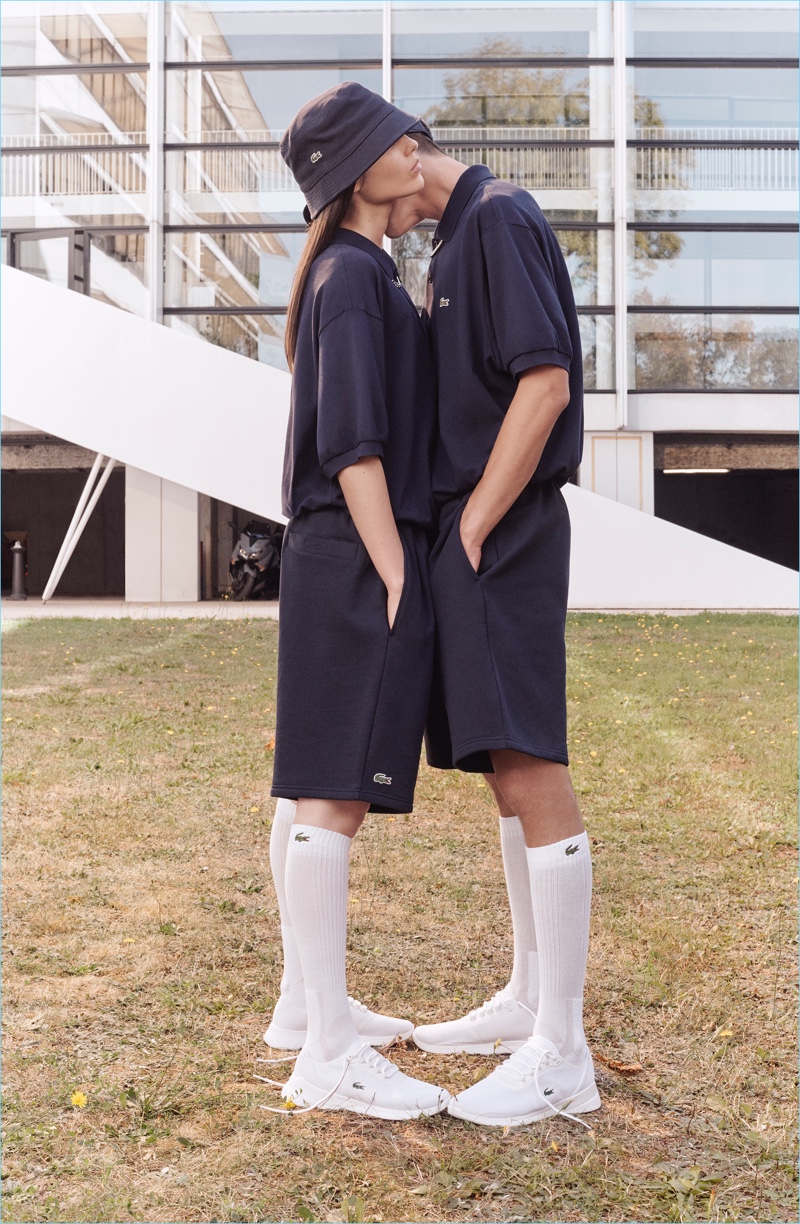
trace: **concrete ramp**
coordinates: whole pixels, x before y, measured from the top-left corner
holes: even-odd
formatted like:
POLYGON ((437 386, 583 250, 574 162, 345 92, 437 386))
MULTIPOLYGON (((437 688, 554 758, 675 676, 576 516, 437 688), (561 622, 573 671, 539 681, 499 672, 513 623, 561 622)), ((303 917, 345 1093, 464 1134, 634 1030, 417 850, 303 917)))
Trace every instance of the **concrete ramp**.
POLYGON ((170 481, 234 505, 246 507, 281 522, 280 489, 290 384, 289 375, 198 339, 194 339, 4 265, 2 269, 2 412, 11 418, 170 481))
POLYGON ((572 525, 572 557, 569 600, 571 608, 626 609, 759 609, 792 610, 798 608, 798 574, 789 569, 569 484, 565 489, 572 525))
MULTIPOLYGON (((287 374, 133 316, 8 267, 2 267, 2 406, 9 417, 181 486, 281 521, 280 486, 290 382, 287 374)), ((655 609, 753 608, 791 610, 798 607, 797 573, 574 486, 565 488, 573 525, 571 608, 655 609)))

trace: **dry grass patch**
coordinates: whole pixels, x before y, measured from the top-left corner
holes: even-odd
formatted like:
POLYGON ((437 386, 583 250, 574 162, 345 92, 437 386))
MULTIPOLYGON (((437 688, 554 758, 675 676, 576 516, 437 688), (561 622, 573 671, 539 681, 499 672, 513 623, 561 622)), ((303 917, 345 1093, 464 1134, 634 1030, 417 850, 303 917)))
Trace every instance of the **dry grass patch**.
MULTIPOLYGON (((751 615, 668 618, 576 616, 569 622, 572 771, 593 841, 596 890, 586 1018, 604 1104, 591 1133, 562 1120, 505 1134, 443 1118, 398 1124, 326 1113, 276 1117, 261 1110, 277 1096, 253 1078, 280 977, 277 912, 267 861, 277 632, 274 623, 38 621, 21 626, 5 643, 5 772, 4 1217, 16 1221, 229 1221, 796 1220, 796 1014, 795 627, 785 619, 751 615)), ((494 812, 483 780, 423 769, 414 816, 370 819, 354 848, 349 946, 350 987, 368 1004, 425 1021, 444 1019, 479 1003, 505 982, 510 965, 507 913, 494 812)), ((403 1047, 392 1054, 404 1069, 457 1090, 487 1072, 494 1060, 435 1056, 403 1047)))

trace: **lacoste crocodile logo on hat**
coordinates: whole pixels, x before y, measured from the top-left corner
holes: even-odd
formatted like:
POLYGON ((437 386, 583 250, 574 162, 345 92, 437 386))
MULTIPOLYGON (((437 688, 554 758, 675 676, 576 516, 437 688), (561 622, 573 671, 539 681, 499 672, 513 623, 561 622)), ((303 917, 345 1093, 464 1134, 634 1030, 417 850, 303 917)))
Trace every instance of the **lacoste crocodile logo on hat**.
POLYGON ((439 299, 439 306, 440 308, 449 306, 451 299, 442 297, 439 299))
POLYGON ((312 163, 316 163, 321 159, 322 155, 321 151, 316 151, 311 155, 310 160, 312 163))
POLYGON ((392 785, 392 778, 387 776, 383 773, 376 773, 374 776, 373 781, 385 785, 392 785))
POLYGON ((569 856, 573 855, 578 852, 580 847, 576 845, 569 845, 565 850, 565 855, 569 856))
POLYGON ((302 833, 296 833, 295 836, 295 840, 299 842, 308 842, 310 839, 309 835, 302 833))

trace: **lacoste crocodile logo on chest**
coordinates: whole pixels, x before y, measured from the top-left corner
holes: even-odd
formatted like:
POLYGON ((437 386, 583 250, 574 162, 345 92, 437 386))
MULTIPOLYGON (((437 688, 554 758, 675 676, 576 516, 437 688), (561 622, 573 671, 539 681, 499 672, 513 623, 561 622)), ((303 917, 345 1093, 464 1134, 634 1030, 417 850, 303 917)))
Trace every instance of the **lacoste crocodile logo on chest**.
POLYGON ((439 306, 440 308, 444 307, 448 307, 450 303, 450 298, 440 297, 439 302, 439 306))

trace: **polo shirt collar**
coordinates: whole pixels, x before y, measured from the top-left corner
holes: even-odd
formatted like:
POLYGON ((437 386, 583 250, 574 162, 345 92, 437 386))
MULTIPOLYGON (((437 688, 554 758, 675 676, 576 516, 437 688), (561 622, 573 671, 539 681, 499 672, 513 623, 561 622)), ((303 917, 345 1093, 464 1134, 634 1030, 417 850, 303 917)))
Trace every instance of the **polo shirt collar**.
POLYGON ((371 255, 393 282, 399 277, 396 265, 386 251, 359 233, 349 229, 339 228, 333 238, 332 242, 353 246, 371 255))
POLYGON ((493 176, 491 171, 486 166, 478 164, 469 167, 458 179, 442 215, 433 237, 434 244, 440 241, 447 241, 451 239, 459 219, 468 201, 480 183, 493 176))

